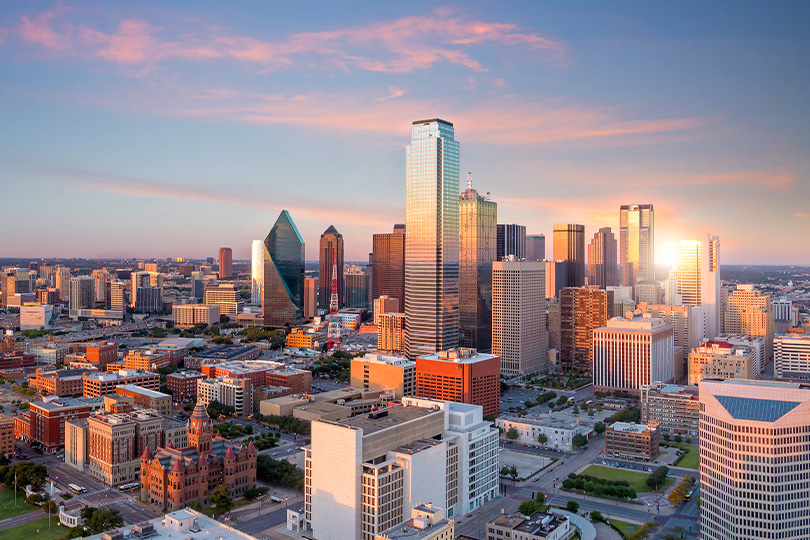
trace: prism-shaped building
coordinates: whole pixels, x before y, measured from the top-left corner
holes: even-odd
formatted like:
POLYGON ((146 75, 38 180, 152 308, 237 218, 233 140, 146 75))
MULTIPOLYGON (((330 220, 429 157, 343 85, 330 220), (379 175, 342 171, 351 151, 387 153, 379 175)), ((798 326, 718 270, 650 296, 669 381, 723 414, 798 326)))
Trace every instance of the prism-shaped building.
POLYGON ((283 210, 264 241, 264 287, 262 293, 262 309, 263 323, 265 327, 282 327, 302 317, 305 244, 288 211, 283 210))

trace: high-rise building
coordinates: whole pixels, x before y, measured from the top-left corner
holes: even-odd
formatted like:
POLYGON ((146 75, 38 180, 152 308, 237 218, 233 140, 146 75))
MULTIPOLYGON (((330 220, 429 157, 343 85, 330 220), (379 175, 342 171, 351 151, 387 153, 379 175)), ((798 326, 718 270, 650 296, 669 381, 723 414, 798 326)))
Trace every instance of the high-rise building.
POLYGON ((70 293, 69 308, 72 310, 91 308, 95 305, 95 281, 93 277, 87 276, 80 276, 71 278, 70 285, 70 293))
POLYGON ((205 289, 203 303, 207 305, 218 305, 220 309, 220 314, 235 316, 241 311, 242 305, 239 292, 236 288, 233 283, 225 283, 215 286, 207 286, 205 289))
POLYGON ((701 283, 702 251, 701 242, 696 240, 680 241, 680 246, 677 271, 677 294, 679 295, 681 304, 692 306, 697 306, 701 305, 701 294, 702 290, 701 283))
POLYGON ((642 385, 640 402, 641 414, 641 423, 657 422, 662 432, 672 435, 682 435, 697 441, 699 430, 699 405, 698 386, 679 386, 656 382, 649 385, 642 385))
POLYGON ((664 320, 638 314, 631 318, 618 317, 608 320, 606 326, 593 330, 593 347, 592 358, 594 390, 604 392, 622 391, 639 396, 642 386, 658 382, 671 383, 674 379, 674 343, 673 328, 664 320))
POLYGON ((381 296, 388 296, 399 300, 399 311, 404 311, 405 293, 405 243, 406 233, 404 224, 398 224, 393 226, 393 233, 373 234, 372 273, 372 297, 376 299, 381 296))
POLYGON ((183 328, 192 327, 198 324, 203 324, 208 325, 215 324, 220 322, 220 310, 221 306, 218 304, 186 304, 184 305, 172 305, 172 312, 173 321, 176 327, 183 328))
POLYGON ((133 272, 131 275, 131 305, 136 311, 145 312, 154 312, 161 311, 163 307, 162 302, 162 289, 163 277, 161 274, 145 272, 133 272))
POLYGON ((492 314, 492 352, 501 358, 501 375, 512 377, 547 371, 548 362, 546 323, 545 263, 541 261, 526 261, 504 260, 494 262, 492 268, 493 303, 492 314))
POLYGON ((526 258, 526 227, 518 224, 497 224, 497 247, 495 260, 500 261, 506 257, 513 256, 517 261, 526 258))
POLYGON ((706 312, 707 322, 707 331, 709 336, 714 337, 720 334, 722 327, 720 320, 722 313, 721 288, 719 258, 719 237, 715 235, 707 235, 706 241, 701 244, 701 274, 700 278, 701 294, 701 304, 706 312))
POLYGON ((492 270, 492 263, 496 258, 496 235, 497 207, 496 203, 481 195, 473 188, 470 175, 467 188, 459 197, 459 342, 461 346, 477 349, 481 351, 489 351, 491 347, 492 270))
POLYGON ((399 300, 395 298, 384 295, 374 299, 373 303, 374 321, 374 325, 379 325, 379 315, 384 313, 401 312, 399 300))
POLYGON ((675 382, 680 383, 688 373, 688 360, 689 352, 700 344, 703 339, 707 337, 706 328, 706 314, 702 306, 658 305, 649 305, 642 302, 637 305, 636 310, 643 314, 648 314, 653 317, 663 319, 673 328, 674 334, 675 356, 675 382))
POLYGON ((620 206, 620 215, 619 263, 621 267, 621 284, 627 286, 634 286, 637 281, 647 281, 655 279, 654 270, 654 212, 652 204, 631 204, 620 206))
POLYGON ((91 272, 91 274, 94 279, 94 302, 102 303, 106 303, 107 282, 113 276, 105 269, 96 269, 91 272))
POLYGON ((71 273, 70 268, 60 266, 56 268, 55 275, 55 285, 59 290, 63 302, 67 299, 69 299, 70 291, 70 283, 71 273))
POLYGON ((634 289, 634 297, 636 304, 643 303, 651 305, 658 305, 663 303, 663 292, 660 284, 656 281, 640 281, 635 284, 634 289))
POLYGON ((317 304, 318 282, 317 278, 304 278, 303 297, 303 317, 306 319, 310 319, 316 316, 317 312, 317 304))
POLYGON ((296 320, 301 315, 304 275, 305 244, 289 213, 283 210, 265 240, 264 263, 264 288, 262 310, 264 326, 279 327, 296 320))
POLYGON ((482 406, 486 416, 500 414, 500 358, 496 355, 481 353, 473 349, 459 348, 417 357, 416 362, 416 395, 431 399, 438 399, 482 406))
POLYGON ((369 290, 371 278, 370 266, 351 265, 344 274, 344 292, 343 299, 346 308, 362 308, 368 310, 372 307, 369 304, 370 292, 369 290))
MULTIPOLYGON (((18 294, 33 292, 33 273, 26 269, 19 268, 15 268, 8 271, 4 271, 0 272, 0 307, 5 307, 9 305, 9 299, 18 294)), ((68 298, 67 294, 62 298, 68 298)), ((65 293, 68 293, 66 288, 65 293)))
POLYGON ((585 283, 585 255, 584 226, 575 224, 555 224, 553 230, 553 259, 568 261, 566 286, 571 287, 582 287, 585 283))
POLYGON ((613 309, 613 292, 592 287, 579 287, 575 288, 565 288, 560 291, 560 348, 559 363, 565 369, 591 370, 592 349, 593 343, 592 336, 595 329, 605 326, 612 315, 613 309))
POLYGON ((220 279, 232 277, 232 248, 228 247, 221 247, 219 250, 219 267, 218 276, 220 279))
POLYGON ((757 362, 757 354, 754 349, 746 346, 737 345, 718 339, 716 340, 705 340, 697 347, 689 352, 689 384, 696 385, 702 380, 708 378, 720 378, 753 379, 758 376, 756 368, 757 362))
POLYGON ((406 323, 406 318, 405 313, 391 312, 389 313, 382 313, 378 316, 378 328, 377 332, 378 336, 378 350, 382 352, 393 353, 403 353, 406 323))
POLYGON ((337 292, 339 301, 339 307, 344 306, 344 270, 343 266, 344 258, 344 243, 342 235, 331 224, 320 237, 319 250, 319 297, 318 302, 320 307, 329 308, 332 291, 333 266, 336 265, 337 292))
POLYGON ((810 495, 805 477, 810 466, 810 451, 806 436, 810 429, 810 389, 804 384, 733 379, 721 381, 703 381, 700 385, 700 531, 702 540, 755 539, 769 539, 802 540, 807 538, 810 495))
POLYGON ((540 261, 545 260, 545 238, 544 234, 526 234, 526 252, 525 259, 532 261, 540 261))
POLYGON ((262 302, 262 294, 264 275, 264 248, 262 240, 253 240, 251 247, 251 305, 256 306, 261 306, 262 302))
POLYGON ((601 288, 618 284, 618 272, 616 256, 617 251, 615 238, 609 227, 599 228, 588 247, 588 284, 597 286, 601 288))
POLYGON ((773 354, 774 316, 772 304, 772 298, 770 294, 764 294, 752 284, 739 285, 729 297, 725 321, 725 332, 730 333, 764 337, 766 344, 766 364, 773 354))
POLYGON ((810 379, 810 334, 798 333, 785 334, 774 336, 774 374, 776 378, 795 379, 800 379, 805 380, 810 379))
POLYGON ((416 366, 415 362, 399 356, 388 356, 376 353, 368 353, 364 356, 355 358, 351 361, 350 378, 350 386, 354 388, 362 388, 366 390, 389 390, 393 392, 395 399, 399 400, 404 396, 415 396, 416 384, 416 366))
POLYGON ((546 282, 545 289, 547 298, 558 298, 560 290, 568 286, 567 283, 568 261, 545 261, 545 270, 546 282))
POLYGON ((413 121, 411 143, 407 148, 406 191, 405 308, 407 320, 405 349, 410 358, 452 348, 458 346, 459 320, 458 306, 459 236, 458 222, 459 212, 459 143, 455 141, 453 124, 440 119, 413 121))

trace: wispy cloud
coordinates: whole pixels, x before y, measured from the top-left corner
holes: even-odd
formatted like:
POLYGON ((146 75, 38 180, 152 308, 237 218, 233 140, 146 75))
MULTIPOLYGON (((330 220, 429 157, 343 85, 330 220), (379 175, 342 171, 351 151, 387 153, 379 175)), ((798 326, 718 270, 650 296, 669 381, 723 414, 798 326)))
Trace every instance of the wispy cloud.
POLYGON ((793 214, 794 217, 805 218, 810 218, 810 214, 802 212, 797 212, 793 214))

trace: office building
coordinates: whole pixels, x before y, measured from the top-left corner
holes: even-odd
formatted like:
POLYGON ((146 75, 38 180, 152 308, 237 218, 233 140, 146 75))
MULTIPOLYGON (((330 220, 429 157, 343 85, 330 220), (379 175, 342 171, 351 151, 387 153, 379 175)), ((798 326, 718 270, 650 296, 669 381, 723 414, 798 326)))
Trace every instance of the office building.
POLYGON ((754 350, 754 357, 753 378, 758 378, 763 373, 768 362, 766 342, 765 338, 763 337, 735 334, 721 334, 717 339, 727 342, 733 346, 739 346, 749 348, 754 350))
POLYGON ((606 450, 607 454, 616 458, 652 461, 659 457, 659 448, 660 432, 656 423, 644 424, 633 424, 621 422, 615 422, 607 427, 605 432, 606 450))
POLYGON ((197 371, 190 371, 185 370, 181 371, 176 371, 167 375, 166 380, 167 388, 173 399, 177 401, 183 401, 197 396, 197 380, 205 378, 207 376, 197 371))
POLYGON ((60 297, 64 303, 65 299, 69 299, 70 293, 70 286, 71 272, 69 268, 60 266, 55 270, 55 286, 59 291, 60 297))
POLYGON ((264 263, 264 292, 262 306, 264 326, 273 327, 281 327, 296 320, 302 313, 305 247, 304 241, 288 212, 283 210, 265 240, 264 263))
POLYGON ((591 371, 592 347, 592 334, 595 329, 605 326, 611 317, 613 310, 613 292, 599 289, 595 287, 579 287, 577 288, 565 288, 560 291, 560 350, 559 361, 563 369, 574 369, 591 371))
POLYGON ((54 287, 49 287, 42 289, 36 289, 36 302, 43 304, 53 305, 61 303, 61 300, 59 294, 59 290, 54 287))
POLYGON ((663 303, 663 292, 660 284, 656 281, 642 281, 636 283, 634 287, 634 299, 637 305, 641 303, 645 303, 649 305, 659 305, 663 303))
POLYGON ((459 316, 458 310, 459 228, 459 143, 455 141, 453 124, 439 119, 413 121, 411 143, 406 149, 406 203, 405 312, 407 319, 405 346, 407 357, 412 358, 458 346, 459 316))
POLYGON ((774 337, 774 376, 778 378, 791 379, 795 380, 798 379, 805 380, 810 379, 810 334, 800 333, 792 333, 788 334, 778 335, 774 337))
POLYGON ((242 305, 239 291, 232 282, 215 286, 206 286, 204 293, 204 304, 209 305, 215 305, 219 306, 221 315, 235 316, 241 311, 242 305))
POLYGON ((387 390, 392 392, 397 400, 405 396, 415 396, 416 382, 416 363, 403 357, 386 355, 375 353, 368 353, 364 356, 351 359, 350 382, 351 387, 375 390, 387 390))
MULTIPOLYGON (((202 513, 189 508, 184 508, 147 521, 139 523, 114 532, 126 538, 135 538, 147 536, 152 540, 165 540, 181 538, 191 538, 203 531, 220 540, 257 540, 252 536, 241 532, 226 524, 221 523, 202 513)), ((114 536, 109 532, 88 536, 86 540, 110 540, 108 536, 114 536)))
POLYGON ((337 422, 316 421, 312 423, 311 445, 305 448, 305 522, 314 539, 373 540, 374 536, 404 523, 412 508, 429 500, 434 507, 443 508, 448 519, 465 515, 497 496, 498 482, 497 452, 499 432, 483 419, 482 409, 477 406, 416 398, 405 398, 402 404, 337 422))
POLYGON ((567 287, 568 261, 545 261, 545 268, 546 282, 545 289, 547 298, 559 298, 559 293, 561 289, 567 287))
POLYGON ((492 352, 501 358, 501 375, 512 377, 547 371, 548 367, 546 323, 545 264, 539 261, 526 261, 504 260, 494 262, 492 268, 493 307, 492 312, 492 352))
POLYGON ((727 310, 725 316, 725 332, 729 333, 764 337, 766 345, 766 361, 771 359, 773 353, 774 321, 774 315, 771 295, 762 293, 753 285, 739 285, 728 298, 727 310))
POLYGON ((532 261, 541 261, 545 260, 545 238, 544 234, 526 234, 526 259, 532 261))
MULTIPOLYGON (((497 204, 489 199, 489 196, 482 196, 472 187, 471 174, 468 178, 467 188, 459 197, 459 344, 464 347, 475 348, 482 351, 489 351, 491 347, 492 268, 492 263, 496 258, 496 237, 502 226, 497 224, 497 204)), ((511 241, 510 246, 518 243, 511 241)), ((523 232, 525 237, 525 226, 523 232)))
POLYGON ((495 425, 505 433, 514 428, 519 435, 515 442, 529 446, 542 447, 562 451, 570 451, 574 450, 573 438, 579 435, 588 438, 592 435, 595 421, 591 423, 577 418, 561 418, 557 416, 522 417, 516 416, 500 416, 495 421, 495 425), (537 438, 542 434, 546 436, 546 442, 541 444, 537 438))
POLYGON ((262 240, 253 240, 251 246, 251 277, 250 281, 251 289, 251 306, 262 306, 262 294, 264 279, 264 248, 262 240))
POLYGON ((654 210, 652 204, 630 204, 620 206, 620 221, 619 260, 622 285, 633 287, 638 281, 649 281, 655 279, 654 270, 654 210))
POLYGON ((503 513, 486 524, 487 535, 485 540, 499 540, 511 538, 517 540, 567 540, 574 537, 577 533, 576 527, 571 524, 569 518, 565 515, 550 513, 536 512, 528 516, 518 515, 511 515, 503 513))
POLYGON ((331 224, 320 237, 319 252, 319 292, 318 305, 327 309, 330 305, 330 300, 332 292, 333 266, 336 265, 337 291, 340 307, 344 306, 344 279, 343 275, 344 249, 343 237, 331 224))
POLYGON ((443 509, 435 507, 431 502, 424 504, 419 504, 411 510, 411 518, 399 525, 393 527, 376 535, 374 540, 455 540, 455 522, 445 518, 443 509))
POLYGON ((705 311, 707 320, 707 336, 716 337, 723 329, 720 320, 723 315, 722 310, 722 294, 720 276, 719 253, 720 245, 718 235, 707 235, 706 239, 701 245, 701 274, 700 278, 701 296, 701 305, 705 311))
POLYGON ((561 307, 559 301, 554 299, 550 299, 547 304, 547 316, 548 338, 548 345, 549 349, 554 349, 559 352, 561 344, 561 307))
POLYGON ((497 416, 500 412, 500 376, 501 362, 498 356, 479 352, 473 349, 458 348, 416 358, 416 395, 422 397, 478 405, 482 407, 484 416, 497 416))
POLYGON ((386 353, 405 353, 405 348, 404 344, 407 321, 404 313, 381 313, 378 318, 378 328, 377 332, 378 338, 378 343, 377 347, 378 351, 386 353))
POLYGON ((73 397, 81 397, 83 394, 83 375, 96 370, 95 368, 50 370, 38 368, 35 372, 35 376, 31 378, 29 383, 30 387, 36 389, 42 396, 73 397))
POLYGON ((326 332, 322 331, 317 331, 313 329, 293 328, 287 336, 285 343, 286 347, 290 349, 313 350, 320 350, 323 345, 327 343, 327 339, 326 332))
POLYGON ((659 381, 669 383, 674 381, 675 375, 674 358, 675 354, 673 328, 662 319, 637 314, 630 318, 617 317, 608 320, 606 326, 594 329, 593 338, 592 364, 594 391, 609 392, 620 391, 639 396, 641 387, 659 381))
POLYGON ((13 351, 2 351, 0 348, 0 352, 26 352, 34 355, 37 362, 41 364, 60 365, 65 365, 65 356, 73 350, 72 345, 62 345, 51 342, 31 343, 19 342, 23 347, 13 351))
POLYGON ((100 407, 100 400, 96 403, 81 399, 61 398, 49 398, 49 401, 35 402, 30 402, 29 410, 19 414, 14 419, 14 430, 16 439, 40 444, 46 453, 55 453, 65 446, 65 422, 76 418, 87 418, 92 411, 100 407))
POLYGON ((228 247, 221 247, 219 250, 219 256, 218 260, 219 264, 218 278, 221 279, 232 277, 232 248, 228 247))
POLYGON ((230 345, 226 344, 207 348, 185 357, 184 366, 189 369, 198 369, 205 364, 217 364, 232 361, 244 361, 258 359, 261 355, 261 351, 257 346, 236 344, 230 345))
POLYGON ((526 226, 515 224, 497 224, 497 247, 495 260, 499 261, 511 256, 517 260, 521 260, 526 258, 526 226))
POLYGON ((116 396, 130 402, 134 409, 136 407, 152 410, 161 415, 170 416, 171 414, 172 397, 171 395, 148 389, 135 385, 121 385, 116 388, 116 396))
POLYGON ((694 240, 680 241, 678 262, 676 280, 677 278, 677 291, 682 305, 697 306, 701 305, 701 300, 702 246, 700 241, 694 240))
POLYGON ((94 280, 94 303, 101 303, 106 304, 107 283, 112 277, 110 273, 105 269, 95 269, 90 273, 94 280))
MULTIPOLYGON (((18 294, 29 293, 34 290, 33 283, 33 275, 29 270, 21 268, 15 268, 7 271, 0 271, 0 307, 4 308, 10 305, 9 300, 18 294)), ((68 298, 67 287, 64 292, 63 298, 68 298)))
POLYGON ((95 304, 95 280, 89 276, 80 276, 71 278, 70 283, 70 290, 69 305, 71 310, 78 309, 92 308, 95 304))
POLYGON ((615 237, 609 227, 605 227, 599 229, 588 246, 588 284, 603 288, 618 284, 617 250, 615 237))
POLYGON ((756 369, 756 351, 748 347, 737 345, 719 339, 717 340, 705 340, 696 348, 691 350, 689 354, 689 384, 696 385, 702 380, 707 378, 738 379, 752 379, 758 376, 756 369))
POLYGON ((401 312, 399 299, 384 295, 374 299, 373 307, 374 317, 374 325, 379 326, 379 315, 385 313, 394 313, 401 312))
POLYGON ((15 454, 14 445, 14 436, 13 427, 14 423, 12 419, 7 416, 0 414, 0 454, 10 459, 15 454))
POLYGON ((673 328, 675 349, 675 382, 681 383, 688 374, 688 359, 689 351, 698 346, 707 335, 706 326, 707 328, 706 313, 703 306, 659 305, 649 305, 645 303, 639 303, 635 309, 642 314, 648 314, 653 317, 662 319, 673 328))
POLYGON ((175 326, 179 328, 184 328, 193 327, 198 324, 203 324, 207 325, 215 324, 220 322, 220 314, 221 304, 183 304, 181 305, 172 305, 172 315, 175 326))
POLYGON ((404 312, 405 292, 405 224, 398 224, 393 226, 393 233, 373 234, 373 246, 372 261, 373 265, 372 280, 372 297, 376 299, 381 296, 387 296, 398 299, 399 305, 399 310, 404 312))
POLYGON ((642 385, 640 403, 642 424, 657 423, 661 432, 671 435, 679 435, 697 441, 699 430, 699 398, 697 386, 680 386, 655 382, 648 385, 642 385))
POLYGON ((124 311, 126 304, 125 294, 126 286, 126 282, 119 280, 111 280, 107 282, 106 306, 108 310, 115 311, 124 311))
POLYGON ((118 386, 131 384, 155 391, 159 391, 160 387, 160 376, 156 373, 140 370, 128 370, 124 369, 117 372, 92 372, 83 374, 83 397, 88 398, 115 395, 118 386))
POLYGON ((344 274, 344 290, 343 301, 346 308, 359 308, 367 310, 371 308, 369 301, 370 296, 371 266, 365 266, 351 265, 344 274))
POLYGON ((306 319, 311 319, 317 315, 317 304, 318 282, 317 278, 304 278, 303 291, 303 317, 306 319))
POLYGON ((700 531, 702 540, 755 539, 773 539, 798 540, 807 538, 810 495, 805 478, 810 467, 810 453, 805 435, 810 431, 810 390, 804 384, 745 380, 701 381, 700 388, 700 531))
POLYGON ((553 230, 553 260, 558 261, 562 260, 568 262, 567 267, 567 277, 566 286, 571 287, 582 287, 585 283, 585 253, 584 226, 575 224, 555 224, 553 230))
POLYGON ((234 407, 235 415, 241 418, 246 418, 253 414, 253 386, 250 379, 244 378, 221 377, 217 378, 200 379, 197 382, 197 402, 206 407, 215 400, 225 406, 234 407))
POLYGON ((798 325, 798 322, 794 316, 793 304, 791 300, 784 297, 772 299, 772 305, 774 312, 774 321, 788 321, 788 327, 793 327, 798 325))

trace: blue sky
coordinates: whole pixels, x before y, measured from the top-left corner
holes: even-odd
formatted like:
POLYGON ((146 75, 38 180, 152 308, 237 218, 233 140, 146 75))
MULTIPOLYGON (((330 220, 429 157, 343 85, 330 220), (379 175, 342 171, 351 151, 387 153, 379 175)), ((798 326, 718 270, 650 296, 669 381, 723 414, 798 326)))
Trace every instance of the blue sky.
POLYGON ((810 264, 810 183, 807 151, 810 141, 808 4, 800 2, 668 3, 634 2, 295 3, 239 2, 20 2, 5 5, 0 17, 0 173, 4 221, 15 233, 0 235, 3 256, 165 257, 214 255, 218 246, 233 246, 235 258, 249 258, 250 240, 265 237, 281 209, 288 209, 308 244, 307 258, 315 259, 318 235, 332 223, 344 234, 348 260, 366 258, 373 234, 404 220, 404 164, 411 120, 439 116, 455 123, 463 172, 472 171, 475 186, 498 202, 499 221, 525 223, 530 233, 550 233, 553 222, 584 223, 588 238, 602 225, 617 228, 620 203, 654 203, 656 210, 656 259, 671 263, 678 240, 720 234, 722 263, 810 264))

